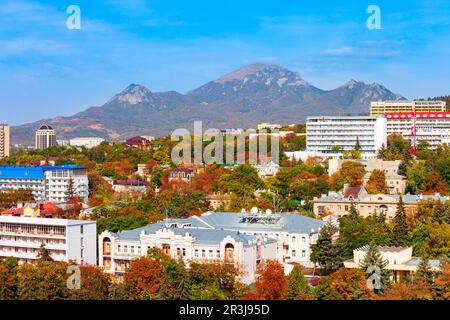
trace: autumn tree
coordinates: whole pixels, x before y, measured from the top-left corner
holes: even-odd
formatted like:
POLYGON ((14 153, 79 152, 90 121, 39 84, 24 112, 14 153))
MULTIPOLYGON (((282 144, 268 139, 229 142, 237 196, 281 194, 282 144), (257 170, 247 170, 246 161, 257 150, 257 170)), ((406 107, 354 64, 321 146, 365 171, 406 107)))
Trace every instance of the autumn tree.
POLYGON ((257 274, 257 278, 255 282, 256 293, 259 299, 266 300, 285 300, 288 290, 288 286, 283 267, 281 264, 274 260, 269 260, 258 266, 257 274))
POLYGON ((4 263, 0 263, 0 300, 11 300, 15 298, 15 282, 14 275, 7 269, 8 268, 2 264, 4 263))
POLYGON ((70 290, 67 286, 67 263, 62 262, 44 261, 39 261, 34 264, 23 264, 19 266, 17 275, 18 279, 18 293, 19 299, 26 300, 56 300, 67 299, 71 294, 70 290))
POLYGON ((41 243, 40 248, 37 255, 38 260, 43 261, 53 261, 53 259, 50 254, 49 250, 47 249, 46 248, 44 243, 41 243))
POLYGON ((109 291, 112 284, 111 277, 107 274, 102 271, 102 269, 96 266, 86 265, 79 266, 80 270, 81 277, 80 282, 80 289, 75 289, 75 292, 73 294, 73 298, 79 300, 105 300, 109 299, 109 291))
POLYGON ((438 275, 435 279, 434 283, 436 287, 436 291, 437 295, 440 299, 444 299, 449 300, 450 298, 450 262, 447 261, 447 262, 441 265, 439 274, 438 275))
POLYGON ((424 193, 430 194, 439 193, 443 195, 444 194, 448 192, 448 189, 441 175, 436 171, 432 171, 427 175, 425 183, 425 188, 424 193))
POLYGON ((386 181, 385 174, 383 170, 379 170, 375 169, 376 170, 373 170, 365 186, 368 193, 373 194, 379 194, 377 193, 387 194, 388 192, 388 187, 386 181))
POLYGON ((365 173, 365 169, 364 165, 358 162, 352 161, 346 161, 342 163, 340 170, 339 170, 341 174, 351 186, 354 186, 361 185, 365 173))
POLYGON ((124 281, 132 299, 141 300, 146 296, 155 298, 159 290, 166 280, 166 276, 167 272, 161 260, 147 257, 141 257, 138 259, 131 261, 128 269, 125 274, 124 281))
POLYGON ((367 287, 365 273, 360 269, 351 269, 343 268, 334 272, 327 276, 321 277, 319 282, 314 291, 317 299, 322 300, 360 300, 369 299, 371 295, 370 291, 367 287))
POLYGON ((434 295, 433 291, 431 289, 430 285, 424 281, 418 282, 402 282, 394 284, 391 288, 387 290, 385 294, 380 299, 387 300, 429 300, 433 299, 434 295))

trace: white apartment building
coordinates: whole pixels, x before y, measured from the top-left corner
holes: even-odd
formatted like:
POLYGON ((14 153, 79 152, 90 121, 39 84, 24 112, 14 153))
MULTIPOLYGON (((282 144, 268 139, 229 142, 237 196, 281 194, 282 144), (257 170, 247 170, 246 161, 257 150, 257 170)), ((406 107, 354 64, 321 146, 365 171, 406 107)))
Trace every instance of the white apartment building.
POLYGON ((316 242, 320 228, 324 225, 323 221, 314 219, 296 214, 269 214, 255 211, 239 213, 207 212, 199 217, 195 216, 185 219, 163 221, 138 229, 116 233, 104 232, 99 236, 99 264, 105 271, 119 275, 123 273, 131 260, 146 255, 148 248, 157 247, 174 258, 182 257, 188 265, 190 260, 197 261, 221 261, 238 266, 244 271, 243 282, 252 283, 255 279, 257 265, 262 261, 269 259, 276 259, 282 262, 296 262, 308 267, 312 266, 310 259, 310 245, 316 242))
POLYGON ((10 130, 9 125, 4 123, 0 123, 0 159, 5 157, 9 157, 10 153, 10 130))
POLYGON ((69 146, 78 147, 93 148, 100 145, 103 141, 106 141, 102 138, 98 137, 76 137, 78 138, 73 138, 68 141, 69 146))
POLYGON ((94 265, 96 264, 96 221, 76 220, 15 216, 0 216, 0 258, 13 257, 17 258, 20 263, 30 262, 36 260, 41 244, 44 243, 52 258, 56 261, 66 261, 73 260, 80 264, 84 263, 94 265))
POLYGON ((358 140, 361 147, 359 151, 363 159, 374 159, 378 150, 387 143, 386 124, 386 119, 382 117, 360 116, 319 116, 315 117, 308 117, 306 124, 306 152, 312 156, 325 156, 328 154, 335 157, 337 153, 332 147, 340 147, 341 151, 354 150, 358 140))
POLYGON ((63 203, 67 201, 66 196, 69 186, 71 180, 72 181, 74 194, 80 197, 85 202, 87 202, 89 195, 89 183, 87 175, 87 169, 76 165, 62 165, 60 166, 53 166, 43 167, 45 178, 45 197, 48 201, 56 203, 63 203))
MULTIPOLYGON (((428 142, 433 150, 439 145, 445 143, 450 137, 450 112, 416 112, 416 118, 415 122, 416 128, 416 139, 418 143, 423 140, 428 142)), ((407 139, 411 139, 411 134, 413 123, 413 112, 392 112, 384 114, 387 120, 387 135, 398 134, 407 139)))
POLYGON ((89 183, 87 175, 86 168, 75 165, 62 165, 58 166, 32 167, 30 166, 4 166, 0 167, 0 191, 27 189, 31 189, 36 201, 42 201, 46 200, 56 203, 62 203, 66 202, 66 193, 72 179, 74 195, 79 196, 85 203, 88 199, 89 195, 89 183))
POLYGON ((393 112, 395 113, 400 112, 410 112, 414 110, 414 108, 416 112, 446 112, 446 103, 443 101, 415 101, 399 100, 394 101, 375 101, 371 102, 370 115, 378 117, 382 116, 386 113, 393 112))

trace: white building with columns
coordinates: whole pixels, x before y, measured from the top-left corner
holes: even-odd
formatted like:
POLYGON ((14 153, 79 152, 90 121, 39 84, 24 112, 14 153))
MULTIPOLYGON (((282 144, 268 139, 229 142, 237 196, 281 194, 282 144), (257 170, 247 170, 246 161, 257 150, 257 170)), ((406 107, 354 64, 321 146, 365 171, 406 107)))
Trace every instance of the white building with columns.
POLYGON ((99 235, 99 264, 106 272, 113 273, 119 276, 124 273, 131 260, 146 255, 149 248, 157 247, 174 258, 182 258, 188 265, 190 261, 220 261, 235 265, 244 272, 243 281, 248 284, 254 282, 257 265, 267 259, 277 259, 280 263, 291 262, 296 262, 307 267, 311 267, 310 254, 310 245, 317 241, 318 233, 325 222, 296 214, 270 214, 252 211, 243 213, 207 212, 200 216, 196 216, 185 219, 163 221, 144 227, 133 230, 116 233, 106 231, 99 235))

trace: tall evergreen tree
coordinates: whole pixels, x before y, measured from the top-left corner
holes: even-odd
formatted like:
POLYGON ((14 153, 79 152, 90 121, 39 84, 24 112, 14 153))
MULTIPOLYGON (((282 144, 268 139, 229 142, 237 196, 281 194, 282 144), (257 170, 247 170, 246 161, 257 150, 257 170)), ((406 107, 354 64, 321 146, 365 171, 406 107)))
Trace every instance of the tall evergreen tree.
POLYGON ((39 251, 37 256, 39 261, 53 261, 53 259, 50 255, 49 251, 46 248, 44 243, 41 243, 39 251))
POLYGON ((66 189, 65 196, 66 202, 67 202, 75 195, 74 188, 74 183, 73 178, 70 178, 68 182, 67 191, 66 189))
POLYGON ((360 217, 361 218, 358 211, 357 210, 355 205, 353 201, 352 200, 349 212, 348 219, 352 221, 360 221, 360 217))
POLYGON ((434 283, 433 282, 433 273, 429 265, 429 260, 427 255, 424 255, 421 259, 416 272, 414 279, 416 281, 418 281, 422 280, 430 284, 434 283))
POLYGON ((367 253, 364 258, 360 263, 360 267, 364 270, 369 281, 374 281, 373 274, 374 270, 378 273, 374 276, 379 278, 374 282, 372 284, 374 288, 374 292, 380 294, 384 293, 386 289, 391 286, 390 276, 388 270, 386 270, 387 261, 384 260, 379 250, 377 245, 372 241, 367 247, 367 253))
POLYGON ((333 241, 333 235, 337 232, 337 228, 330 222, 324 226, 320 232, 319 237, 316 243, 310 247, 312 248, 311 261, 316 263, 327 272, 330 272, 338 268, 342 265, 343 261, 341 250, 341 246, 333 241))
POLYGON ((402 197, 400 196, 395 217, 394 216, 393 222, 394 224, 392 232, 392 244, 396 246, 404 247, 409 245, 408 227, 406 211, 402 197))
POLYGON ((402 161, 401 162, 398 169, 398 174, 401 175, 406 176, 407 168, 410 165, 412 158, 410 151, 410 150, 407 145, 404 149, 402 161))
POLYGON ((357 151, 361 150, 361 146, 360 142, 359 137, 357 137, 355 146, 355 150, 357 151))

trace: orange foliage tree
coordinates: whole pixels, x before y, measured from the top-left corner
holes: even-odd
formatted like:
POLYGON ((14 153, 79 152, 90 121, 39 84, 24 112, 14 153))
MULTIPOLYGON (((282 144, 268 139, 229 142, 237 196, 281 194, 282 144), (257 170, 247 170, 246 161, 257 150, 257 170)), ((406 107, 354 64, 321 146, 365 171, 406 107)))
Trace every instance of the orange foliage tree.
POLYGON ((129 268, 126 272, 124 282, 126 287, 130 294, 131 298, 138 300, 146 299, 148 297, 154 297, 166 281, 166 276, 167 272, 165 267, 159 259, 154 259, 147 257, 142 257, 131 262, 129 268))
POLYGON ((284 273, 284 269, 282 265, 275 260, 268 260, 258 267, 257 274, 257 278, 255 284, 256 294, 259 299, 266 300, 284 300, 286 297, 288 286, 286 277, 284 273))

